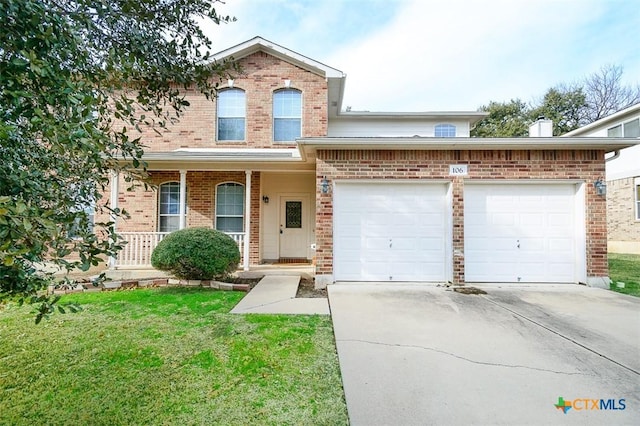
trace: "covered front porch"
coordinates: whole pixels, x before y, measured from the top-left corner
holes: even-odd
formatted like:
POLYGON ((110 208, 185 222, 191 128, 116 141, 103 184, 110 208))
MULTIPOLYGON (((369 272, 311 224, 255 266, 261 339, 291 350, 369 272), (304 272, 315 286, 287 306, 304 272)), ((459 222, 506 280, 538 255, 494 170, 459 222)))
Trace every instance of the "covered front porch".
POLYGON ((109 200, 110 208, 125 210, 130 215, 126 218, 110 217, 124 243, 122 250, 108 262, 109 270, 133 270, 150 268, 152 251, 171 232, 189 227, 209 227, 225 233, 235 240, 241 253, 240 269, 247 271, 254 266, 277 263, 310 263, 314 256, 316 176, 313 166, 299 161, 283 160, 284 153, 275 158, 272 154, 259 161, 230 162, 226 155, 224 161, 212 161, 211 156, 198 154, 187 158, 183 152, 145 154, 151 188, 136 188, 131 191, 115 172, 112 176, 109 200))

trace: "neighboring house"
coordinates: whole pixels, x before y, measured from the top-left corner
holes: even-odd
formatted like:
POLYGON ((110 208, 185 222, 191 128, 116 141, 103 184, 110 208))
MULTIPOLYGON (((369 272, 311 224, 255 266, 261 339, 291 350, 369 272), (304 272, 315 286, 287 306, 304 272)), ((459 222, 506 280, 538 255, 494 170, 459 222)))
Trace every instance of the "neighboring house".
POLYGON ((216 54, 217 59, 230 56, 239 61, 245 73, 224 84, 215 103, 189 93, 190 108, 179 123, 160 135, 150 132, 143 137, 148 148, 143 157, 157 191, 127 191, 114 175, 110 205, 128 210, 132 218, 118 221, 117 229, 130 242, 111 267, 136 267, 149 264, 149 252, 166 233, 185 227, 207 226, 232 234, 241 247, 243 268, 268 262, 315 261, 317 287, 340 281, 397 281, 470 283, 475 282, 556 282, 604 285, 608 282, 605 198, 597 195, 593 184, 605 174, 605 154, 631 145, 628 140, 605 138, 556 138, 552 137, 489 139, 469 138, 469 131, 485 112, 423 112, 389 113, 342 111, 345 76, 343 72, 258 37, 216 54))
MULTIPOLYGON (((640 254, 640 145, 635 145, 621 150, 608 158, 606 164, 608 243, 608 251, 618 253, 629 253, 640 254)), ((568 133, 564 137, 621 137, 635 139, 629 143, 640 144, 640 102, 627 108, 568 133)))

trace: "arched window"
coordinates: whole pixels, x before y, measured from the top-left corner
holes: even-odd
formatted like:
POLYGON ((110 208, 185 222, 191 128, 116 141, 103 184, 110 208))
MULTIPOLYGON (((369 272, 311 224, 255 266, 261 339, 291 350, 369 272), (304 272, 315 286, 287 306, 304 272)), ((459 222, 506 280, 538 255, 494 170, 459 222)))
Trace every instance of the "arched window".
POLYGON ((223 183, 216 186, 216 209, 215 213, 216 221, 215 226, 217 230, 224 232, 244 232, 244 202, 245 194, 243 185, 236 183, 223 183))
POLYGON ((285 89, 274 92, 273 99, 274 135, 274 141, 293 141, 301 136, 301 92, 293 89, 285 89))
POLYGON ((218 102, 217 114, 218 118, 217 133, 217 139, 220 141, 241 141, 245 140, 245 123, 246 111, 245 92, 240 89, 226 89, 218 93, 218 102))
POLYGON ((435 137, 439 137, 443 138, 454 137, 456 136, 456 128, 454 125, 448 124, 437 124, 435 127, 435 137))
POLYGON ((161 184, 159 190, 159 232, 172 232, 178 230, 180 225, 180 182, 166 182, 168 183, 161 184))

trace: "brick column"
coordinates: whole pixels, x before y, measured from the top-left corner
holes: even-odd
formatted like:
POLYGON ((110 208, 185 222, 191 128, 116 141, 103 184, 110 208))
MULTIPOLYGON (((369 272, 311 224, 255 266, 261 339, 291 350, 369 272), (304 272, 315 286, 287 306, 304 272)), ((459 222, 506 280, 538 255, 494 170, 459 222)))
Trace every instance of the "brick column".
POLYGON ((452 214, 453 236, 452 249, 453 247, 453 284, 464 284, 465 281, 464 242, 464 179, 460 175, 453 178, 452 187, 452 214))

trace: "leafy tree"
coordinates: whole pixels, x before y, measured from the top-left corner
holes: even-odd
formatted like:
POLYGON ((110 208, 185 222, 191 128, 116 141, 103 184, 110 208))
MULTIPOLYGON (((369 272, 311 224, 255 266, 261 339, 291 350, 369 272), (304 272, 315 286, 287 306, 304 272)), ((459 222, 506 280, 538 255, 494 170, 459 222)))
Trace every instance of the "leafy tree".
POLYGON ((528 135, 529 115, 529 110, 527 105, 519 99, 513 99, 508 102, 491 102, 487 105, 479 108, 480 111, 489 112, 488 116, 479 122, 471 132, 471 137, 523 137, 528 135))
POLYGON ((530 110, 528 114, 529 123, 533 122, 539 117, 544 117, 553 121, 553 135, 558 136, 580 127, 584 122, 585 110, 587 106, 586 97, 581 87, 573 87, 559 86, 550 89, 546 92, 539 106, 530 110))
MULTIPOLYGON (((131 183, 145 174, 140 158, 144 147, 137 131, 145 127, 160 128, 177 119, 188 105, 184 97, 185 88, 196 88, 207 97, 215 97, 217 84, 236 70, 232 62, 212 62, 207 54, 212 45, 199 27, 199 20, 208 19, 218 24, 233 20, 216 14, 215 0, 0 0, 0 195, 0 301, 9 297, 23 297, 39 303, 37 321, 52 311, 55 300, 37 295, 52 277, 38 270, 40 265, 47 261, 67 270, 78 268, 85 270, 116 252, 120 246, 112 222, 92 224, 85 208, 90 205, 109 210, 101 198, 109 179, 109 170, 117 170, 131 183), (67 260, 70 253, 77 253, 78 261, 67 260)), ((110 210, 111 215, 123 215, 122 211, 110 210)))
POLYGON ((541 116, 552 120, 554 124, 553 136, 558 136, 602 118, 631 105, 640 102, 640 86, 623 85, 621 78, 623 73, 622 66, 608 65, 586 77, 580 82, 571 85, 561 84, 547 90, 542 99, 532 104, 526 104, 518 99, 507 102, 491 102, 486 106, 482 106, 478 110, 488 112, 489 116, 479 122, 471 132, 471 136, 480 137, 519 137, 528 135, 528 126, 541 116))

